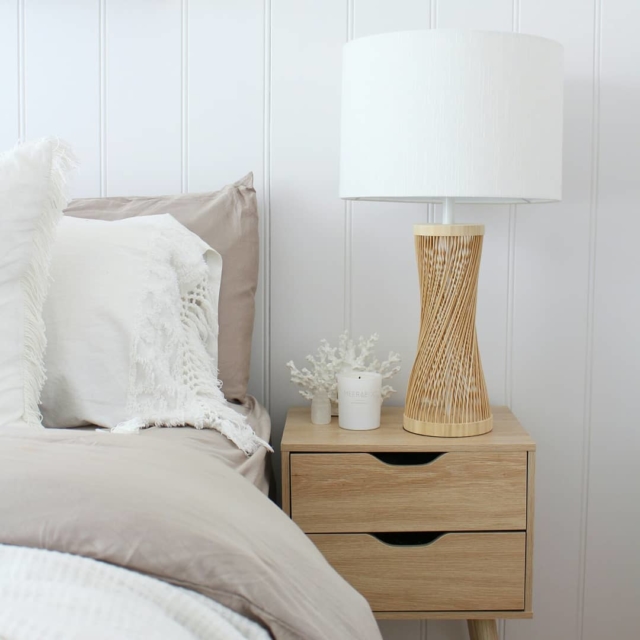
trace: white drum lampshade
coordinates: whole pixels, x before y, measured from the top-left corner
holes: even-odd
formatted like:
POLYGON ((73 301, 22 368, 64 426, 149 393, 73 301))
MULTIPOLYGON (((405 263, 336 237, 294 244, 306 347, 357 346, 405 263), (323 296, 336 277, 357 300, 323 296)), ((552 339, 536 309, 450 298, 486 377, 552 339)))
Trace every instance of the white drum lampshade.
POLYGON ((348 199, 438 202, 449 196, 460 202, 503 202, 512 203, 558 201, 561 196, 563 81, 563 47, 551 40, 521 34, 446 30, 428 30, 384 34, 354 40, 344 46, 342 100, 340 197, 348 199))
POLYGON ((493 424, 477 343, 475 324, 477 284, 484 226, 453 224, 453 202, 522 204, 558 201, 562 194, 563 52, 561 44, 542 38, 522 34, 447 30, 428 30, 384 34, 354 40, 344 46, 342 100, 340 195, 344 199, 443 203, 443 225, 416 225, 414 230, 422 299, 422 314, 417 356, 409 382, 404 419, 405 429, 425 435, 452 436, 477 435, 491 430, 493 424))

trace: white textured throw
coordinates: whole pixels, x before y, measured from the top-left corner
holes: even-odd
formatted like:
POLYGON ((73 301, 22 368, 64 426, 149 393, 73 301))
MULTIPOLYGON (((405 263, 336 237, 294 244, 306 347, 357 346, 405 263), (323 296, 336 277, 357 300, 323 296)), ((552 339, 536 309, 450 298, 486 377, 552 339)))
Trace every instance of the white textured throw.
POLYGON ((49 285, 49 272, 50 256, 56 227, 66 203, 65 190, 67 177, 74 164, 71 151, 56 138, 47 138, 18 146, 14 149, 0 155, 0 426, 10 424, 25 424, 32 427, 41 426, 41 417, 38 408, 38 400, 45 377, 43 358, 46 342, 45 329, 42 317, 42 307, 49 285))
POLYGON ((63 638, 68 640, 150 638, 157 640, 268 640, 269 634, 255 623, 204 596, 128 570, 86 558, 46 550, 0 545, 0 637, 15 640, 51 640, 63 638))
POLYGON ((218 429, 249 456, 260 446, 269 446, 258 438, 244 418, 225 401, 217 376, 217 308, 222 265, 220 255, 167 214, 110 222, 65 217, 61 223, 52 264, 54 283, 44 310, 49 342, 46 359, 50 375, 41 397, 45 426, 68 427, 92 424, 131 434, 146 426, 189 426, 218 429))

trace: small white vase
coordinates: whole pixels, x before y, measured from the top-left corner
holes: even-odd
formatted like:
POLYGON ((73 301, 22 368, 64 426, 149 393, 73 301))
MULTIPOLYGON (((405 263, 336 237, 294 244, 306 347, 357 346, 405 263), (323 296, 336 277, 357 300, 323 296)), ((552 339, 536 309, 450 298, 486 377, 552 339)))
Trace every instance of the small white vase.
POLYGON ((321 391, 315 393, 311 402, 311 423, 321 425, 329 424, 331 421, 331 402, 326 392, 321 391))

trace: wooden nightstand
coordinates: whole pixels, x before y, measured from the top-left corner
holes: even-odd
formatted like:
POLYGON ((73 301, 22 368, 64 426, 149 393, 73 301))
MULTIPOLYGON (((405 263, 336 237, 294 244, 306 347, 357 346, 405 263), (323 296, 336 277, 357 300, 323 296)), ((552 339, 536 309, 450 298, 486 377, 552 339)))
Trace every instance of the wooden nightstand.
POLYGON ((383 408, 381 428, 371 431, 348 431, 339 428, 335 417, 330 425, 312 425, 308 408, 296 407, 289 410, 282 443, 283 508, 311 539, 340 574, 367 598, 377 618, 400 619, 468 619, 472 640, 498 640, 495 618, 531 618, 535 444, 508 408, 494 407, 494 431, 484 435, 464 438, 435 438, 410 433, 402 429, 402 407, 383 408))

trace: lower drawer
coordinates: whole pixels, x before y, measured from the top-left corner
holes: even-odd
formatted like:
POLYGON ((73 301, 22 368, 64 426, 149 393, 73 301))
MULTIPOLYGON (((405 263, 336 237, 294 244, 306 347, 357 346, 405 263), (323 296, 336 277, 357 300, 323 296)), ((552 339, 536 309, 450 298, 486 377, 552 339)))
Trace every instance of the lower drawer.
POLYGON ((525 532, 498 532, 493 533, 446 533, 430 542, 421 542, 418 534, 379 534, 382 539, 370 534, 314 534, 309 536, 335 569, 366 598, 374 611, 443 611, 524 610, 525 566, 525 532))

